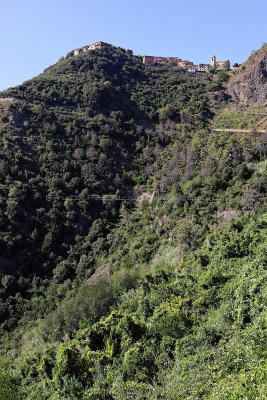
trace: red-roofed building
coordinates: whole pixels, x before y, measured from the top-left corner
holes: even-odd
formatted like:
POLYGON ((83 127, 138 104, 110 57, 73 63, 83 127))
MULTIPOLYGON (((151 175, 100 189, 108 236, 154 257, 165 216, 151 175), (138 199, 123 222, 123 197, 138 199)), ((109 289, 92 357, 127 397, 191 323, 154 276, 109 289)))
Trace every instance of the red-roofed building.
POLYGON ((153 56, 143 56, 143 63, 146 65, 154 65, 155 63, 155 57, 153 56))

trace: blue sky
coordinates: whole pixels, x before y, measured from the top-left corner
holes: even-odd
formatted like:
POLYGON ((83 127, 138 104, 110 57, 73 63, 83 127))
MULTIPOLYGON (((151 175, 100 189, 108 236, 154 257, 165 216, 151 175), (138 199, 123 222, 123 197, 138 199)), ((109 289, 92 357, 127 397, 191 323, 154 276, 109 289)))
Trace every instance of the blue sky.
POLYGON ((229 58, 232 63, 245 61, 253 50, 258 49, 267 39, 267 0, 101 0, 97 1, 85 0, 0 0, 0 91, 18 84, 37 75, 72 49, 101 40, 128 49, 132 49, 134 54, 166 56, 176 56, 196 62, 209 63, 211 54, 215 53, 218 60, 229 58))

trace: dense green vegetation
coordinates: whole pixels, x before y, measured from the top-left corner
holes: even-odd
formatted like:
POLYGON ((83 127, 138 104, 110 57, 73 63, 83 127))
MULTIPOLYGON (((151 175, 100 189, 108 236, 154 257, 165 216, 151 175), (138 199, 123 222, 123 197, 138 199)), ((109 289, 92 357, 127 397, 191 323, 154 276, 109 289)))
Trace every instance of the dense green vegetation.
MULTIPOLYGON (((224 73, 194 75, 171 66, 144 67, 140 58, 120 48, 105 48, 74 57, 66 57, 37 77, 2 94, 16 98, 12 103, 1 103, 0 195, 0 263, 1 267, 0 308, 1 337, 0 399, 108 399, 112 400, 131 399, 263 399, 266 389, 264 303, 264 278, 266 274, 266 183, 267 171, 265 138, 225 133, 211 133, 209 128, 214 115, 207 96, 222 90, 228 75, 224 73)), ((224 124, 217 107, 216 120, 224 124)))
POLYGON ((235 107, 232 106, 223 110, 219 110, 218 115, 213 119, 212 124, 213 128, 232 129, 241 129, 262 130, 266 130, 267 124, 266 107, 261 106, 250 108, 246 106, 241 106, 235 107))

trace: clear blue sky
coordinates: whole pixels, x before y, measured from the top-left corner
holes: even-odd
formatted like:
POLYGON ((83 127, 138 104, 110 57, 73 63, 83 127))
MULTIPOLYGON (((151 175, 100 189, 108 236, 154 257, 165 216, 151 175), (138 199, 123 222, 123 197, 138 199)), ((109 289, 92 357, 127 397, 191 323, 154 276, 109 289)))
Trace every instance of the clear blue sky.
POLYGON ((46 68, 73 49, 100 40, 128 49, 132 49, 134 54, 168 56, 177 56, 181 58, 199 62, 209 63, 211 54, 215 53, 218 60, 229 58, 232 63, 245 61, 253 50, 258 49, 267 39, 267 0, 102 0, 98 1, 86 0, 0 0, 0 53, 0 90, 16 85, 39 74, 46 68))

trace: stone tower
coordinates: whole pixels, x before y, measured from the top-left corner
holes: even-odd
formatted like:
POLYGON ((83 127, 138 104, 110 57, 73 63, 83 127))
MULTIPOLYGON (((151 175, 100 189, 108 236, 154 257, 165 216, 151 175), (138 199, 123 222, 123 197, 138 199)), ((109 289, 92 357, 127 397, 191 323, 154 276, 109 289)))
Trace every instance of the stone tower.
POLYGON ((216 68, 216 56, 213 54, 211 58, 211 66, 212 68, 216 68))

